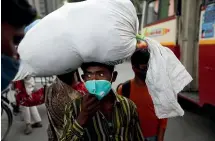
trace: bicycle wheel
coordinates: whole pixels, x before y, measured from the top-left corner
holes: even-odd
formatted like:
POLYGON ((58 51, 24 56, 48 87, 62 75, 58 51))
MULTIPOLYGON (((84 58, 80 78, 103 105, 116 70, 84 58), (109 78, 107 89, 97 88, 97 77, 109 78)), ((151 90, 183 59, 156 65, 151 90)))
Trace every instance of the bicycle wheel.
POLYGON ((1 117, 3 114, 3 108, 1 106, 1 117))
POLYGON ((6 138, 9 132, 12 125, 13 118, 12 113, 10 109, 6 104, 2 103, 1 106, 1 141, 4 141, 6 138))

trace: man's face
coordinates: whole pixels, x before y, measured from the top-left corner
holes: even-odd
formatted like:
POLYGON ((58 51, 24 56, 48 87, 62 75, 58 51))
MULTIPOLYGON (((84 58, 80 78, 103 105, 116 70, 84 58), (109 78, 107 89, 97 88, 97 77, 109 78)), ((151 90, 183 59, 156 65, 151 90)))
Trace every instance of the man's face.
POLYGON ((134 70, 136 76, 140 78, 141 80, 145 80, 146 78, 147 71, 148 69, 148 65, 146 64, 141 64, 137 66, 133 66, 133 70, 134 70))
POLYGON ((12 26, 11 25, 6 23, 2 23, 1 28, 2 28, 1 35, 2 36, 1 41, 1 54, 3 54, 7 56, 16 58, 16 59, 20 58, 18 56, 18 54, 16 50, 16 46, 18 46, 18 45, 21 41, 24 36, 24 27, 20 28, 16 28, 12 26))
POLYGON ((107 68, 98 66, 94 66, 92 67, 88 67, 86 71, 82 76, 82 77, 84 81, 95 80, 106 80, 112 82, 114 82, 115 81, 117 76, 117 72, 113 72, 113 73, 108 70, 107 68))

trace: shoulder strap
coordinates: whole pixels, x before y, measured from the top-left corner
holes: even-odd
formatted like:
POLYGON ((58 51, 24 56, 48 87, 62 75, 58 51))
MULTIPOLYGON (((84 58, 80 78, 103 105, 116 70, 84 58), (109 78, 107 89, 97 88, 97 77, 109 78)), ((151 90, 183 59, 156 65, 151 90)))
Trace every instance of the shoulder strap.
POLYGON ((131 80, 127 81, 126 82, 122 84, 122 95, 127 98, 131 97, 130 96, 130 81, 131 80))

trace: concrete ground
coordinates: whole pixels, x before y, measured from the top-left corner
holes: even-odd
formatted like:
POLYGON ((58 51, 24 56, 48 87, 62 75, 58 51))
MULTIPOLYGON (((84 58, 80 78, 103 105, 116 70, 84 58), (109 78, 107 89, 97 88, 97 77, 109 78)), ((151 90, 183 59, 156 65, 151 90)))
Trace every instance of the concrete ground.
MULTIPOLYGON (((200 110, 194 105, 190 104, 185 101, 181 101, 182 106, 186 109, 185 111, 185 115, 182 117, 173 118, 168 120, 168 125, 165 137, 165 141, 215 141, 215 119, 212 119, 208 117, 206 113, 200 110), (195 112, 197 111, 201 111, 201 112, 195 112)), ((7 141, 47 141, 47 135, 46 130, 48 125, 48 121, 46 113, 46 110, 44 105, 40 105, 42 106, 38 106, 39 111, 43 121, 43 127, 38 129, 34 129, 32 134, 28 135, 24 135, 23 132, 24 128, 24 124, 21 120, 19 116, 14 117, 14 119, 11 131, 8 137, 7 141)), ((119 75, 117 81, 112 85, 115 89, 117 85, 118 84, 127 80, 128 79, 133 77, 133 74, 131 70, 131 66, 127 63, 124 63, 124 64, 117 66, 116 69, 119 73, 119 75)))

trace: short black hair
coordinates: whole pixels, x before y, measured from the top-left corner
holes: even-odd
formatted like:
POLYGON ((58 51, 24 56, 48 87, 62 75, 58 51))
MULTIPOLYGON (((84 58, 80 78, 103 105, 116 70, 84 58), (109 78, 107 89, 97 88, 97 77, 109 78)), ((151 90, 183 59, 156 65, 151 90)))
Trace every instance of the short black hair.
POLYGON ((150 54, 148 50, 149 49, 145 49, 140 48, 136 49, 136 50, 131 57, 131 62, 132 66, 138 67, 139 65, 144 64, 148 64, 148 62, 150 58, 150 54))
POLYGON ((102 63, 94 62, 90 62, 88 63, 83 63, 81 66, 82 71, 83 69, 84 74, 88 68, 91 67, 99 66, 107 68, 111 73, 114 71, 115 66, 113 65, 109 65, 102 63))
POLYGON ((25 0, 2 0, 2 18, 1 23, 5 22, 17 28, 22 28, 20 27, 26 26, 33 22, 35 19, 37 14, 35 9, 25 0))

